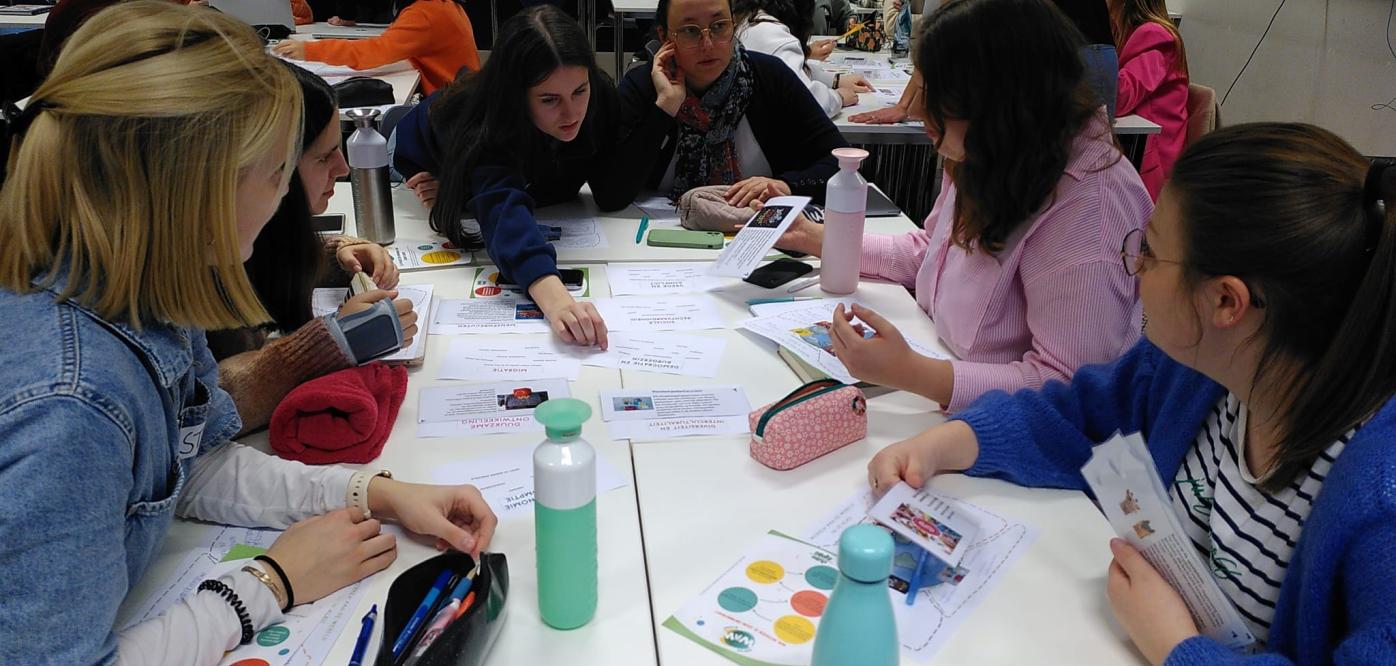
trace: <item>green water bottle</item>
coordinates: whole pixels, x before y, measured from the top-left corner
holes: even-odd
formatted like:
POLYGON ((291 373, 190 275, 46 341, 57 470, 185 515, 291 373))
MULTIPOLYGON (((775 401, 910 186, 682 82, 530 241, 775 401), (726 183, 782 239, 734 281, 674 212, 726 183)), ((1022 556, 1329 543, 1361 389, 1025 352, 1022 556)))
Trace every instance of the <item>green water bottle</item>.
POLYGON ((896 666, 900 660, 896 626, 888 584, 894 552, 893 539, 883 528, 869 524, 860 524, 847 529, 840 538, 838 563, 840 575, 819 624, 812 655, 811 666, 896 666))
POLYGON ((595 615, 598 589, 595 450, 580 435, 583 424, 591 415, 591 407, 580 400, 564 398, 546 401, 535 410, 535 418, 545 426, 547 438, 534 452, 535 528, 539 607, 543 622, 556 629, 571 629, 584 625, 595 615))

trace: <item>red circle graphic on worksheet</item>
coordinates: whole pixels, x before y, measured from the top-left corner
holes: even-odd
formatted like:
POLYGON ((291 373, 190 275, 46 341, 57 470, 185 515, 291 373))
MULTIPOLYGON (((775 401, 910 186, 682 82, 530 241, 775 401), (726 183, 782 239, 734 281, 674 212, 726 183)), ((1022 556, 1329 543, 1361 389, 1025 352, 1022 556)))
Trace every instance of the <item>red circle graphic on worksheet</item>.
POLYGON ((804 590, 793 595, 790 602, 792 607, 797 613, 809 617, 818 617, 822 615, 827 604, 827 597, 821 593, 809 590, 804 590))

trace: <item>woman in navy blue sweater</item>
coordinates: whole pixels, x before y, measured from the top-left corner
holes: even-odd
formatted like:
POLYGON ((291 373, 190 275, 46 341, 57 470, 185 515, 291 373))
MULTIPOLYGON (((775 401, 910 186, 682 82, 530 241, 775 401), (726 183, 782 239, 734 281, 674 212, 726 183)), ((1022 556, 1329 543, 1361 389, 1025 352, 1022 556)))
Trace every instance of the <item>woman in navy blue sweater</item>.
POLYGON ((631 111, 634 134, 653 140, 642 161, 624 166, 646 175, 645 186, 675 200, 692 187, 729 184, 728 202, 741 207, 772 192, 809 196, 822 203, 826 182, 838 169, 830 151, 847 144, 804 85, 784 63, 775 57, 747 51, 736 42, 729 0, 660 0, 657 7, 658 34, 663 43, 652 62, 629 71, 618 86, 621 100, 631 111))
POLYGON ((573 300, 559 277, 555 250, 535 223, 534 208, 574 200, 584 182, 589 184, 597 206, 606 212, 630 205, 641 187, 642 173, 630 167, 658 140, 621 118, 623 110, 610 79, 596 68, 595 58, 581 26, 553 5, 543 5, 522 11, 505 23, 494 51, 479 73, 466 73, 436 98, 429 98, 405 117, 396 130, 395 166, 430 210, 431 227, 462 248, 485 248, 506 279, 525 288, 564 342, 607 347, 606 325, 591 303, 573 300), (469 216, 478 221, 479 232, 461 225, 469 216))
POLYGON ((1311 125, 1267 123, 1225 128, 1202 139, 1180 157, 1148 228, 1127 237, 1121 261, 1139 277, 1148 338, 1115 363, 1080 370, 1069 385, 1055 382, 1038 391, 987 394, 948 423, 881 450, 869 464, 870 483, 883 492, 901 479, 918 487, 937 473, 958 470, 1028 485, 1086 489, 1080 470, 1094 446, 1119 432, 1144 436, 1184 531, 1260 644, 1252 655, 1235 653, 1199 632, 1180 596, 1131 545, 1114 539, 1107 592, 1116 617, 1153 664, 1261 664, 1396 663, 1396 400, 1396 207, 1396 170, 1373 166, 1335 135, 1311 125))

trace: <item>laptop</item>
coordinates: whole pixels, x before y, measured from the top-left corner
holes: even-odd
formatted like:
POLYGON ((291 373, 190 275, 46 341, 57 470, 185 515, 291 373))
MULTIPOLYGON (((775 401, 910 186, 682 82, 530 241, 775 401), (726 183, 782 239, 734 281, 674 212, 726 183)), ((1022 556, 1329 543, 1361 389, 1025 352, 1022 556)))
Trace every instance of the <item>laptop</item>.
POLYGON ((294 33, 296 27, 289 0, 209 0, 209 6, 253 26, 281 26, 294 33))
POLYGON ((865 215, 869 217, 894 217, 901 214, 899 207, 886 196, 877 186, 870 183, 867 191, 867 195, 865 215))
POLYGON ((48 5, 26 4, 16 4, 18 5, 0 6, 0 15, 21 16, 32 16, 48 12, 53 8, 48 5))

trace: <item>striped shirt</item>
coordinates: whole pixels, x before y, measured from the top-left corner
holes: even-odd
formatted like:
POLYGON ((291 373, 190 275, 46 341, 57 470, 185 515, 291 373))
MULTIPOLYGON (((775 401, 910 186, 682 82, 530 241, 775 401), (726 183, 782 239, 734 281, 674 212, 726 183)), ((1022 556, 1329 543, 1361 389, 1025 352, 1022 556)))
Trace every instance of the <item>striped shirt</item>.
POLYGON ((1173 504, 1188 537, 1211 568, 1221 587, 1259 641, 1265 643, 1290 558, 1312 504, 1330 468, 1355 431, 1350 431, 1326 448, 1315 461, 1309 473, 1274 495, 1257 488, 1258 479, 1248 469, 1245 458, 1246 407, 1229 393, 1212 410, 1177 473, 1171 491, 1173 504))
POLYGON ((1135 169, 1119 155, 1102 113, 1077 135, 1064 171, 1044 206, 1019 225, 998 253, 962 250, 950 242, 957 190, 947 175, 923 229, 899 236, 868 235, 863 239, 862 274, 894 281, 915 289, 916 300, 934 322, 938 336, 959 360, 953 362, 953 390, 947 410, 958 412, 986 391, 1038 388, 1051 379, 1069 380, 1079 366, 1114 360, 1135 342, 1141 329, 1136 280, 1125 272, 1119 253, 1128 231, 1145 226, 1154 206, 1135 169))

